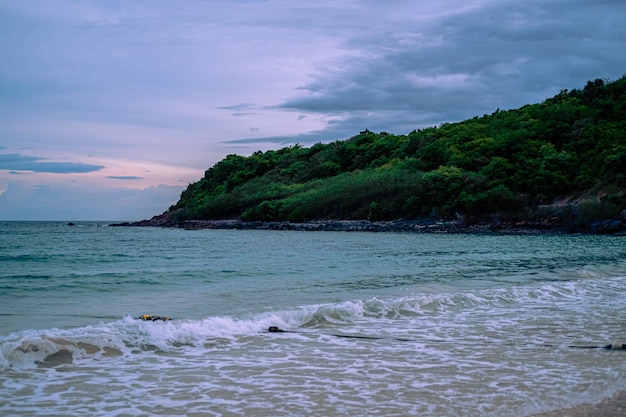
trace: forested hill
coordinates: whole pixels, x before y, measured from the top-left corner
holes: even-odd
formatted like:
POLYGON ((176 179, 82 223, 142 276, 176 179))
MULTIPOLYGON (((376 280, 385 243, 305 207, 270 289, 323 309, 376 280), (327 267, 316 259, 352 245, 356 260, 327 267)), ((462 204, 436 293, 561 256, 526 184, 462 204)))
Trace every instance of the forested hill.
POLYGON ((583 89, 565 90, 539 104, 531 104, 515 110, 500 111, 463 121, 413 131, 407 134, 377 133, 366 130, 349 139, 305 147, 297 145, 246 156, 230 155, 207 170, 203 178, 188 186, 177 203, 168 209, 167 217, 176 221, 194 219, 240 219, 246 221, 280 221, 301 222, 318 219, 351 219, 380 220, 430 218, 462 218, 469 222, 489 219, 530 220, 546 215, 546 205, 555 208, 551 215, 570 216, 570 221, 584 223, 626 216, 626 77, 613 82, 599 80, 589 81, 583 89))

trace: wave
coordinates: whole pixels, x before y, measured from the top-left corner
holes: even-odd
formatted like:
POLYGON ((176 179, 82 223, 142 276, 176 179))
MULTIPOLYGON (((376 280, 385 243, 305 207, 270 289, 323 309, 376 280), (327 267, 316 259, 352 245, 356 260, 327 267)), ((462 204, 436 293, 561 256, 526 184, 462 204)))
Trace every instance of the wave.
POLYGON ((43 254, 17 254, 15 255, 0 255, 0 262, 33 262, 35 263, 40 262, 45 263, 50 261, 54 257, 51 255, 43 254))
POLYGON ((303 324, 304 327, 311 327, 338 324, 348 324, 357 320, 370 318, 381 319, 402 319, 414 317, 437 316, 446 313, 454 313, 474 309, 503 308, 513 306, 528 306, 534 304, 550 303, 554 304, 563 303, 574 304, 590 297, 596 297, 598 292, 607 293, 622 291, 626 285, 626 276, 605 279, 587 279, 568 281, 547 282, 512 287, 453 292, 437 294, 413 295, 391 299, 373 298, 365 301, 359 300, 311 307, 312 311, 310 320, 303 324))
POLYGON ((154 322, 139 320, 128 316, 116 321, 71 329, 25 330, 0 337, 0 371, 10 369, 25 369, 41 367, 49 367, 78 362, 82 360, 102 360, 109 357, 125 356, 143 352, 166 351, 187 346, 201 346, 209 340, 233 341, 244 336, 262 333, 272 325, 288 326, 292 324, 279 314, 270 313, 256 318, 246 319, 227 317, 212 317, 199 320, 179 319, 167 322, 159 321, 154 322))
POLYGON ((381 298, 302 306, 292 309, 260 313, 247 317, 216 316, 195 320, 180 318, 169 321, 145 322, 129 316, 116 320, 78 328, 68 329, 26 330, 0 337, 0 370, 58 366, 83 360, 97 360, 146 352, 167 351, 188 347, 203 347, 209 341, 232 343, 267 333, 269 326, 302 333, 351 332, 365 322, 368 329, 378 329, 393 321, 419 319, 421 324, 447 317, 463 318, 477 312, 525 312, 537 307, 566 305, 569 310, 578 308, 584 316, 589 300, 598 299, 607 294, 623 294, 626 287, 626 276, 606 279, 585 279, 537 284, 515 287, 432 294, 419 294, 387 299, 381 298))

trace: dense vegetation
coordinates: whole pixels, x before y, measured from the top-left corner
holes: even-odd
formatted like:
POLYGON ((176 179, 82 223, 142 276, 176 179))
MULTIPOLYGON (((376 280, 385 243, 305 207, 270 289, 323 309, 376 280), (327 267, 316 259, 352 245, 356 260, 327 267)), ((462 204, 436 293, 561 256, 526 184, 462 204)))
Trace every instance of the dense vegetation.
POLYGON ((565 197, 593 195, 586 203, 578 206, 576 215, 583 220, 610 218, 620 213, 626 206, 626 76, 614 82, 589 81, 583 89, 565 90, 539 104, 527 105, 517 110, 501 111, 464 121, 416 130, 404 135, 364 131, 347 140, 304 147, 298 145, 265 152, 257 152, 250 156, 230 155, 206 171, 203 179, 188 186, 177 203, 168 210, 176 220, 199 219, 285 220, 299 222, 315 219, 360 219, 379 220, 461 216, 469 220, 495 218, 529 219, 536 215, 538 207, 565 197))

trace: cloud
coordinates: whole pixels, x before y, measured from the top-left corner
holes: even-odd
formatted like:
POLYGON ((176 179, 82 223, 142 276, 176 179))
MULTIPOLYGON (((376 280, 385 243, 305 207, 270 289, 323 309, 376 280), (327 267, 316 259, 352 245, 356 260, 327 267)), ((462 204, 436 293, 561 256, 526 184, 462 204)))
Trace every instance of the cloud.
POLYGON ((481 2, 475 6, 420 25, 407 17, 396 31, 360 33, 346 40, 355 56, 325 65, 310 82, 300 87, 302 94, 286 100, 277 107, 286 110, 339 116, 327 124, 327 133, 336 134, 359 126, 405 133, 402 129, 459 120, 491 112, 497 108, 515 108, 528 103, 540 101, 566 88, 582 88, 587 80, 606 77, 620 77, 626 69, 626 50, 619 40, 626 38, 626 27, 618 23, 626 14, 626 8, 613 3, 613 13, 599 9, 595 3, 581 2, 568 3, 566 8, 559 2, 532 1, 520 2, 481 2))
POLYGON ((139 180, 144 179, 143 177, 135 176, 108 176, 105 178, 108 178, 116 180, 139 180))
POLYGON ((13 172, 18 171, 29 171, 43 173, 55 173, 59 174, 84 173, 99 171, 105 167, 101 165, 86 164, 77 162, 56 162, 48 161, 44 158, 37 157, 18 154, 0 154, 0 170, 9 170, 13 172))
POLYGON ((216 108, 223 110, 230 110, 238 112, 241 112, 245 110, 253 110, 257 108, 256 104, 250 103, 240 103, 240 104, 225 106, 221 106, 216 108))
MULTIPOLYGON (((0 1, 0 172, 0 190, 17 178, 47 185, 77 177, 90 182, 104 195, 124 183, 130 187, 158 186, 189 178, 184 172, 201 173, 229 153, 247 154, 293 143, 309 144, 348 138, 365 129, 401 134, 423 127, 460 120, 540 101, 564 89, 581 88, 591 79, 618 79, 626 70, 626 10, 623 0, 443 0, 432 2, 405 0, 366 0, 238 1, 222 0, 175 3, 163 0, 122 2, 104 0, 68 1, 64 0, 0 1), (153 166, 149 176, 139 168, 153 166)), ((15 208, 17 214, 30 208, 15 208)))
POLYGON ((31 185, 20 182, 10 182, 6 190, 0 195, 0 219, 7 220, 86 220, 131 221, 149 218, 166 210, 169 206, 177 201, 185 186, 154 186, 143 189, 119 188, 110 188, 92 184, 58 183, 50 183, 31 185))
POLYGON ((581 88, 590 80, 597 78, 617 79, 626 73, 626 27, 620 22, 626 18, 626 7, 618 1, 605 1, 601 4, 583 1, 574 2, 531 0, 527 2, 506 1, 440 2, 425 5, 418 2, 397 1, 393 7, 374 2, 363 8, 354 8, 356 3, 348 2, 344 9, 332 8, 322 22, 316 22, 312 31, 325 30, 340 32, 338 49, 345 52, 318 62, 307 83, 299 85, 292 95, 270 109, 299 113, 298 121, 305 117, 322 121, 321 126, 293 135, 286 134, 228 139, 224 143, 236 144, 314 142, 348 138, 365 128, 402 134, 418 128, 462 120, 490 113, 497 109, 510 109, 541 101, 564 89, 581 88), (343 9, 345 19, 340 26, 332 30, 327 23, 340 16, 343 9))

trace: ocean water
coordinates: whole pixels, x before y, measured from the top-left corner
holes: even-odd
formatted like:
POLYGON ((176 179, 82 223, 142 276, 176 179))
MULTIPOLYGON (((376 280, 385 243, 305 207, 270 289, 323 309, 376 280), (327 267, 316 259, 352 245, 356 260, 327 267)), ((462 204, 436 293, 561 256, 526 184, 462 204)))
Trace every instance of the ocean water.
POLYGON ((568 235, 494 235, 209 230, 109 227, 104 223, 0 222, 0 416, 522 416, 596 402, 626 389, 626 351, 602 349, 610 343, 626 343, 626 240, 622 237, 568 235), (171 321, 138 321, 141 314, 171 316, 171 321), (278 326, 286 332, 270 334, 269 326, 278 326))

